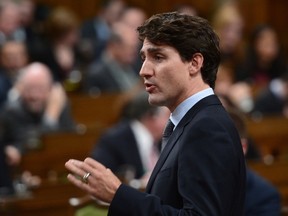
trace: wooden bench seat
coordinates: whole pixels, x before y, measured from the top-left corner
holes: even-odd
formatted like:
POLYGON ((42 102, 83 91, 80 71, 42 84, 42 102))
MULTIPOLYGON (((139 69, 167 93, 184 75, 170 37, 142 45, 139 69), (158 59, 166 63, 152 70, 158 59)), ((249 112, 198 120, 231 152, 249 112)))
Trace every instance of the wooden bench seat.
POLYGON ((247 119, 247 127, 249 135, 253 140, 260 151, 260 152, 264 159, 267 156, 272 156, 275 160, 279 157, 286 157, 288 160, 288 119, 282 116, 266 116, 261 118, 247 119))
POLYGON ((67 182, 57 182, 43 181, 40 187, 32 189, 27 196, 18 196, 7 198, 0 198, 0 216, 32 216, 36 215, 47 216, 74 216, 71 212, 71 208, 69 204, 69 198, 73 196, 84 196, 85 193, 73 185, 67 182))
POLYGON ((266 164, 261 162, 250 162, 248 163, 248 167, 250 168, 258 174, 274 185, 278 190, 281 196, 282 202, 282 206, 288 206, 288 162, 287 160, 283 160, 281 161, 276 161, 273 163, 269 165, 266 164))
POLYGON ((97 140, 99 135, 100 131, 96 131, 92 132, 87 132, 83 134, 71 133, 55 133, 46 135, 41 138, 41 142, 40 147, 34 150, 31 150, 24 155, 20 167, 20 171, 30 171, 33 175, 37 175, 43 179, 53 179, 61 177, 62 175, 66 175, 67 172, 64 166, 66 161, 72 158, 82 160, 89 156, 91 151, 97 140))
POLYGON ((107 127, 113 124, 118 120, 123 104, 127 101, 131 94, 102 94, 98 96, 91 96, 87 94, 73 94, 69 96, 69 100, 71 105, 71 109, 72 115, 75 120, 78 124, 82 124, 89 128, 102 128, 107 127))

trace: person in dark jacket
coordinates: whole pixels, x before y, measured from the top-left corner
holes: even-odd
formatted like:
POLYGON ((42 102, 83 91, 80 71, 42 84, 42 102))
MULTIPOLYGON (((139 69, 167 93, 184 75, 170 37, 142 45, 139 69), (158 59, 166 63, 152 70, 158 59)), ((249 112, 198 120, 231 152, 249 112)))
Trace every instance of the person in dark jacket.
POLYGON ((149 94, 148 102, 153 105, 168 107, 171 113, 162 141, 162 151, 148 182, 145 192, 134 189, 122 183, 110 170, 100 163, 90 158, 81 161, 73 159, 67 161, 66 168, 72 172, 67 177, 71 182, 94 197, 106 202, 110 203, 108 216, 122 215, 129 216, 140 215, 145 216, 168 215, 187 216, 202 215, 225 216, 242 216, 244 212, 246 173, 245 161, 238 132, 233 122, 213 90, 220 59, 219 39, 206 19, 199 17, 171 12, 153 15, 138 28, 139 37, 143 43, 140 53, 143 63, 139 74, 143 79, 146 90, 149 94))

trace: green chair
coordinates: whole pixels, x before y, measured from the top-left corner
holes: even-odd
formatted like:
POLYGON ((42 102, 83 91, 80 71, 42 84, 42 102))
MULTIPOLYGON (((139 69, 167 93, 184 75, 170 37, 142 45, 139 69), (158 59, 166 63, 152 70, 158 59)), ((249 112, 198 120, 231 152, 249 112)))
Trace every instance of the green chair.
POLYGON ((109 205, 96 199, 91 198, 91 197, 87 195, 79 198, 71 198, 69 199, 69 203, 72 208, 72 215, 75 216, 107 216, 108 212, 109 205))

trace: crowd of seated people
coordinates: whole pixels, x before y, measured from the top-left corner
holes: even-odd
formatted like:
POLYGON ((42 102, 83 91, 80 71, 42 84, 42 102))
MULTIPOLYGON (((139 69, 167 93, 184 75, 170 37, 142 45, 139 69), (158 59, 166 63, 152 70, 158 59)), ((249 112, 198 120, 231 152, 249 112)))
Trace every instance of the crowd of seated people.
MULTIPOLYGON (((12 170, 20 164, 21 158, 29 148, 37 148, 31 137, 37 138, 39 134, 55 131, 74 131, 77 123, 73 119, 70 109, 67 93, 96 94, 134 92, 144 89, 138 73, 142 63, 139 57, 140 44, 135 30, 148 16, 142 8, 129 5, 124 0, 105 0, 93 18, 81 21, 76 12, 64 7, 38 8, 36 3, 31 0, 2 0, 0 4, 0 146, 0 194, 10 194, 14 192, 12 170)), ((229 98, 235 106, 248 115, 259 114, 263 115, 274 114, 288 117, 288 82, 287 57, 283 51, 276 30, 270 25, 255 26, 255 30, 246 36, 252 39, 245 41, 244 34, 245 23, 237 4, 232 1, 219 6, 210 20, 219 36, 222 60, 217 77, 215 93, 221 96, 229 98)), ((155 118, 162 118, 156 109, 151 113, 143 102, 140 106, 143 113, 135 113, 122 121, 104 134, 95 145, 95 149, 91 150, 92 157, 101 161, 111 167, 112 171, 118 172, 126 161, 113 159, 111 149, 115 144, 111 140, 123 141, 127 146, 131 142, 135 151, 140 145, 134 133, 144 133, 159 132, 155 137, 151 134, 151 139, 159 139, 161 133, 154 128, 146 128, 146 124, 150 126, 154 124, 155 118)), ((143 152, 138 151, 136 160, 139 166, 134 174, 136 179, 147 178, 145 170, 149 172, 148 163, 143 159, 149 150, 142 148, 143 152)), ((198 14, 197 9, 188 5, 180 5, 176 8, 180 13, 198 14)), ((256 150, 251 157, 252 144, 246 158, 260 158, 256 150)), ((118 145, 121 150, 127 147, 118 145)))
MULTIPOLYGON (((139 79, 138 72, 141 66, 141 62, 138 54, 140 46, 135 30, 139 24, 143 22, 147 16, 145 11, 141 7, 131 6, 123 0, 111 0, 101 3, 99 9, 91 19, 81 21, 76 12, 64 7, 51 7, 44 13, 41 28, 39 28, 39 18, 35 19, 38 11, 37 5, 32 0, 24 0, 18 1, 6 0, 1 2, 0 23, 0 32, 3 37, 1 49, 2 56, 17 49, 19 57, 14 54, 12 64, 13 70, 12 75, 6 71, 5 59, 1 60, 1 69, 0 80, 2 84, 0 90, 1 105, 6 100, 8 92, 13 82, 14 72, 29 62, 38 61, 47 65, 52 73, 54 81, 61 83, 67 92, 101 93, 130 91, 135 86, 141 87, 138 83, 139 79), (12 39, 14 45, 9 44, 12 39), (6 23, 7 18, 11 24, 6 23)), ((258 105, 268 90, 284 105, 281 113, 275 111, 271 113, 285 114, 286 101, 285 84, 285 75, 287 71, 286 57, 278 37, 279 33, 270 25, 255 26, 255 30, 244 36, 245 21, 236 1, 220 4, 211 17, 210 21, 219 36, 222 59, 215 91, 218 95, 225 94, 239 107, 248 114, 259 112, 266 114, 272 112, 261 109, 258 105)), ((197 8, 187 5, 174 6, 174 10, 184 10, 193 11, 193 15, 197 14, 197 8)))
MULTIPOLYGON (((76 13, 66 7, 38 7, 33 0, 2 0, 0 4, 0 100, 1 117, 0 119, 1 131, 0 141, 1 145, 1 169, 7 178, 1 178, 1 188, 9 187, 3 193, 13 193, 12 175, 12 171, 21 163, 21 158, 30 149, 37 148, 37 140, 42 134, 57 131, 75 131, 76 124, 70 111, 69 99, 66 93, 73 91, 82 91, 87 94, 87 82, 104 84, 101 78, 106 71, 99 72, 101 77, 90 75, 89 68, 96 64, 101 64, 104 55, 116 63, 106 65, 112 68, 112 76, 118 85, 115 85, 115 93, 128 90, 140 83, 135 67, 139 68, 138 53, 140 46, 135 29, 146 17, 144 10, 136 7, 128 7, 124 1, 114 0, 104 3, 93 21, 81 23, 76 13), (91 45, 87 51, 82 46, 89 38, 91 43, 97 42, 96 46, 102 46, 102 50, 93 48, 91 53, 91 45), (93 34, 95 21, 99 27, 93 34), (119 69, 124 70, 118 74, 119 69), (99 37, 99 41, 94 38, 99 37)), ((109 88, 96 86, 102 93, 109 92, 109 88)), ((108 86, 113 79, 109 77, 105 80, 108 86)), ((92 74, 96 72, 90 70, 92 74)))
POLYGON ((287 64, 287 56, 283 50, 283 46, 279 39, 279 33, 271 25, 265 24, 257 25, 244 39, 244 31, 245 25, 244 18, 240 11, 239 6, 234 0, 223 4, 217 9, 212 20, 215 30, 218 34, 220 39, 220 46, 222 57, 216 82, 215 92, 220 95, 224 95, 230 99, 236 106, 249 115, 266 115, 273 114, 287 116, 286 110, 287 104, 287 96, 286 79, 288 71, 287 64), (276 103, 277 108, 273 109, 268 107, 273 105, 266 101, 271 101, 271 93, 273 98, 272 101, 276 103))
POLYGON ((125 7, 125 2, 121 0, 111 0, 109 1, 101 1, 101 5, 99 9, 97 14, 95 14, 95 17, 84 22, 81 27, 81 38, 87 42, 93 50, 92 51, 93 59, 96 59, 100 57, 107 44, 109 38, 111 33, 111 26, 119 19, 121 12, 125 7))
POLYGON ((27 151, 39 148, 41 135, 57 131, 75 131, 76 125, 70 112, 69 105, 65 92, 62 86, 58 83, 54 83, 49 68, 44 64, 35 62, 28 65, 20 70, 16 80, 11 89, 11 95, 13 94, 6 102, 3 107, 0 114, 1 136, 1 150, 4 155, 6 165, 3 165, 6 170, 16 168, 21 162, 21 158, 27 151))

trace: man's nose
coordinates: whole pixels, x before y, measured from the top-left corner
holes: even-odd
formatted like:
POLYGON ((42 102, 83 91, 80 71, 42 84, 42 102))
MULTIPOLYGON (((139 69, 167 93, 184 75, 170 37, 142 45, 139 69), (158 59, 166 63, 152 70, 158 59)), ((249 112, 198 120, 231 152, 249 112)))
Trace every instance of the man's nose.
POLYGON ((144 61, 140 70, 139 75, 142 77, 148 76, 152 74, 152 69, 150 65, 149 67, 149 63, 146 61, 144 61))

